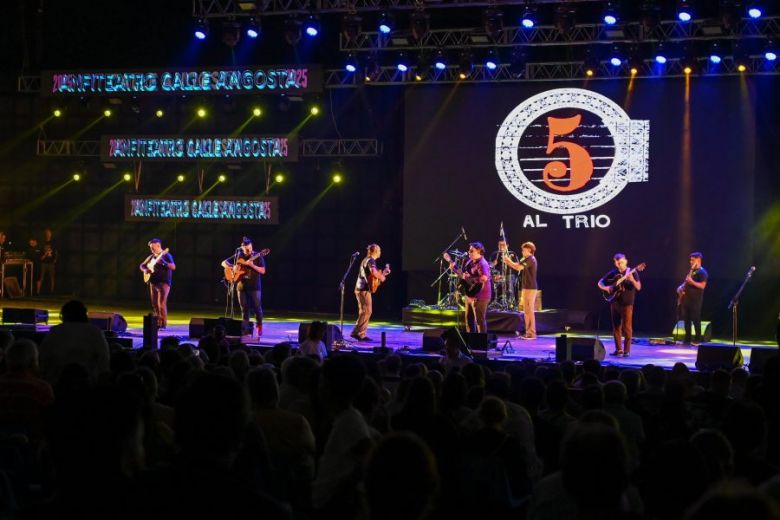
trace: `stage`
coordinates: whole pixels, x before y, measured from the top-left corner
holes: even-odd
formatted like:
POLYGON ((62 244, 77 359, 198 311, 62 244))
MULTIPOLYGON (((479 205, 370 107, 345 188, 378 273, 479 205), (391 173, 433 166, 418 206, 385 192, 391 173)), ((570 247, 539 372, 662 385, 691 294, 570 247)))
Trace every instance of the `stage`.
MULTIPOLYGON (((694 370, 697 356, 697 347, 669 344, 657 344, 663 341, 671 342, 672 337, 639 336, 634 339, 631 358, 611 357, 608 352, 614 351, 613 341, 606 331, 579 331, 569 337, 600 339, 607 353, 603 364, 624 367, 639 367, 649 364, 670 368, 677 362, 682 362, 694 370)), ((423 333, 428 327, 409 326, 402 323, 377 321, 371 323, 368 334, 374 342, 358 342, 348 336, 355 316, 347 315, 345 319, 345 341, 340 350, 372 355, 380 345, 381 335, 385 334, 387 349, 400 355, 426 358, 437 357, 436 353, 422 351, 423 333)), ((514 333, 499 333, 497 337, 497 348, 486 351, 475 351, 476 357, 499 362, 518 362, 525 358, 543 362, 555 362, 556 337, 561 333, 540 334, 536 340, 523 340, 514 333)), ((338 326, 338 316, 289 312, 279 313, 267 310, 262 336, 243 336, 240 341, 251 348, 266 349, 280 342, 289 342, 297 346, 299 324, 317 319, 327 321, 338 326)), ((105 312, 121 314, 127 322, 127 332, 118 335, 137 349, 143 346, 143 317, 149 310, 139 305, 116 306, 105 304, 88 304, 90 312, 105 312)), ((169 314, 169 328, 159 331, 158 337, 175 336, 182 342, 191 342, 197 345, 197 338, 190 338, 190 318, 217 318, 222 316, 221 309, 194 307, 187 310, 175 309, 169 314)), ((41 334, 60 321, 58 317, 62 300, 27 300, 2 300, 2 307, 48 309, 50 319, 48 324, 37 324, 36 331, 41 334)), ((778 350, 776 342, 767 340, 738 341, 746 366, 750 365, 751 349, 758 348, 778 350)), ((715 338, 706 345, 730 346, 731 342, 723 338, 715 338)), ((3 323, 3 328, 14 328, 11 324, 3 323)))

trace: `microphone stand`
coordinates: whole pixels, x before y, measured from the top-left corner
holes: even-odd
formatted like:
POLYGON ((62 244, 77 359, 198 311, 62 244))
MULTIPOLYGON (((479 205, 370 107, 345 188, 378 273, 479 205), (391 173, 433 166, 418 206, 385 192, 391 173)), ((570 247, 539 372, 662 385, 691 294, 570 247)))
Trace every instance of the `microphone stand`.
POLYGON ((732 312, 732 342, 733 346, 736 346, 738 331, 738 311, 739 299, 748 282, 749 282, 756 268, 752 267, 748 271, 744 280, 736 293, 730 302, 728 307, 732 312))
MULTIPOLYGON (((449 266, 446 271, 443 268, 443 264, 444 260, 441 252, 433 261, 434 263, 439 262, 439 271, 440 273, 436 280, 429 286, 432 287, 437 284, 437 305, 441 305, 441 281, 444 275, 449 271, 449 266)), ((456 237, 451 241, 449 245, 445 247, 443 251, 449 251, 458 241, 462 236, 465 240, 465 234, 462 228, 456 237)))
POLYGON ((235 267, 237 264, 239 253, 242 249, 240 247, 236 249, 232 258, 232 265, 231 270, 233 270, 233 275, 228 282, 227 293, 227 297, 225 313, 226 317, 228 314, 228 309, 230 319, 234 319, 234 299, 236 283, 235 280, 235 267))
POLYGON ((351 255, 349 264, 341 280, 339 285, 340 297, 340 331, 342 338, 340 342, 340 346, 344 345, 343 335, 344 336, 343 330, 344 316, 344 305, 345 283, 346 279, 350 272, 354 264, 356 259, 360 255, 355 255, 351 255))

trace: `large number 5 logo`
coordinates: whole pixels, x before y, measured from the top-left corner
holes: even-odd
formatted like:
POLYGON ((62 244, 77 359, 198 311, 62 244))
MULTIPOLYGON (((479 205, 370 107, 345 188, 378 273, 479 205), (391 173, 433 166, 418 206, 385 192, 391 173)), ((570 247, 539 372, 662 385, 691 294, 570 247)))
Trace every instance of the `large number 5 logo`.
POLYGON ((551 117, 547 118, 549 129, 548 142, 546 154, 550 154, 557 148, 564 148, 569 152, 570 168, 569 184, 565 185, 556 184, 554 180, 564 178, 567 172, 567 165, 561 161, 551 161, 544 167, 543 174, 544 183, 552 190, 560 192, 568 192, 583 188, 591 178, 593 173, 593 163, 588 151, 576 143, 565 141, 555 141, 554 137, 571 133, 579 126, 581 119, 581 114, 567 118, 559 118, 551 117))

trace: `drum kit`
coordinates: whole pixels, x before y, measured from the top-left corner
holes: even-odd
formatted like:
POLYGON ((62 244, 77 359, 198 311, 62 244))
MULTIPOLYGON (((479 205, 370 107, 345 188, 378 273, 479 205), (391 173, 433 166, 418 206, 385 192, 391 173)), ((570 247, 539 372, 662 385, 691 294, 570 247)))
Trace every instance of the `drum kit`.
MULTIPOLYGON (((502 311, 517 310, 517 302, 516 298, 518 278, 514 273, 501 259, 501 255, 505 255, 516 262, 517 256, 513 251, 496 251, 490 257, 491 270, 489 282, 492 288, 492 299, 488 307, 489 310, 502 311)), ((458 310, 464 308, 463 296, 458 290, 459 276, 445 264, 439 276, 430 286, 440 283, 440 297, 434 307, 440 309, 458 310), (441 286, 446 282, 446 293, 441 296, 441 286)), ((462 272, 468 259, 468 253, 455 249, 446 251, 454 262, 458 272, 462 272)))

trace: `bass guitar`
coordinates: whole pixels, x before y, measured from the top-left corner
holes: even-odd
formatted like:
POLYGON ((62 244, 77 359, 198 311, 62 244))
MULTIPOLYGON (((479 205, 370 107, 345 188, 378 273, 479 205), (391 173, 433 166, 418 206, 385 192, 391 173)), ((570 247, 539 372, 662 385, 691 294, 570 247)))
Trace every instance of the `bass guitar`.
POLYGON ((266 256, 270 253, 270 249, 266 248, 240 263, 236 263, 231 267, 224 267, 224 278, 230 283, 236 283, 240 281, 241 277, 248 273, 250 268, 245 265, 253 262, 258 258, 266 256))
POLYGON ((694 269, 691 269, 686 277, 683 281, 677 288, 677 304, 678 308, 682 304, 685 294, 686 282, 688 277, 692 277, 694 273, 694 269))
POLYGON ((625 273, 621 276, 610 286, 608 291, 604 291, 603 296, 607 302, 611 302, 617 299, 625 291, 625 287, 623 283, 631 274, 636 271, 640 272, 644 271, 647 263, 643 262, 632 269, 628 268, 625 273))
MULTIPOLYGON (((374 276, 373 273, 369 273, 368 276, 369 289, 372 294, 376 293, 383 280, 384 279, 374 276)), ((391 273, 390 266, 388 263, 381 272, 384 278, 391 273)))
POLYGON ((152 258, 146 265, 146 270, 143 274, 143 278, 145 283, 149 283, 152 275, 154 271, 155 267, 162 257, 170 251, 167 247, 157 255, 152 258))
MULTIPOLYGON (((478 278, 465 278, 465 273, 458 272, 453 269, 453 272, 458 276, 459 280, 457 287, 458 292, 468 297, 475 297, 482 289, 484 285, 482 281, 478 278)), ((443 253, 443 258, 448 262, 452 262, 450 255, 447 252, 443 253)))

